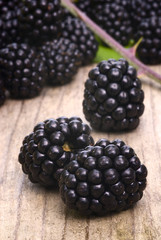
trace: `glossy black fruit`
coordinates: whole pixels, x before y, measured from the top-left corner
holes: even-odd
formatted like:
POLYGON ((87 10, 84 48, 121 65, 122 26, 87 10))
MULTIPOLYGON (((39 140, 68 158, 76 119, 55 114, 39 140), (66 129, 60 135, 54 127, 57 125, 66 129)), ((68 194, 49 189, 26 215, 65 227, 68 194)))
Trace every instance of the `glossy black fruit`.
POLYGON ((35 183, 39 183, 46 186, 56 186, 61 172, 62 172, 65 165, 72 160, 79 151, 89 145, 93 145, 93 140, 90 134, 90 129, 88 125, 84 124, 80 118, 76 117, 66 118, 67 117, 63 117, 56 119, 49 119, 36 125, 34 128, 33 132, 24 138, 23 144, 20 150, 19 161, 22 165, 22 169, 25 174, 27 174, 31 182, 35 183))
POLYGON ((62 24, 62 36, 71 40, 72 43, 76 44, 81 56, 83 65, 90 63, 94 58, 96 54, 98 48, 98 44, 94 36, 94 35, 86 26, 82 21, 76 18, 67 18, 62 24))
POLYGON ((88 77, 89 77, 85 83, 84 97, 83 106, 83 111, 86 118, 94 129, 105 131, 115 131, 130 130, 134 129, 138 126, 139 122, 139 117, 143 114, 144 110, 144 103, 143 105, 144 93, 141 87, 141 81, 137 77, 136 69, 129 65, 125 59, 119 59, 118 61, 111 59, 110 60, 101 62, 94 68, 90 71, 88 77))
POLYGON ((132 0, 130 6, 131 8, 130 13, 132 21, 133 28, 136 30, 141 23, 143 21, 148 18, 155 17, 161 17, 161 1, 159 0, 132 0))
POLYGON ((48 75, 48 80, 49 84, 54 85, 62 85, 67 83, 71 81, 73 77, 76 73, 81 63, 81 57, 79 52, 75 43, 72 43, 69 39, 61 38, 50 42, 46 42, 41 46, 40 51, 45 63, 47 67, 48 75))
POLYGON ((137 52, 138 56, 141 60, 143 62, 146 64, 160 64, 161 62, 161 21, 161 17, 152 17, 142 21, 138 29, 136 36, 135 36, 137 41, 138 40, 142 38, 142 40, 137 49, 137 52))
POLYGON ((0 50, 0 72, 3 78, 5 83, 5 87, 10 91, 11 97, 16 98, 31 98, 38 95, 42 89, 44 85, 46 78, 46 70, 45 66, 43 62, 37 55, 35 51, 29 45, 21 43, 22 44, 13 43, 9 45, 8 45, 4 48, 0 50))
POLYGON ((128 44, 132 37, 132 31, 133 33, 132 26, 130 16, 128 12, 123 5, 120 5, 115 1, 112 3, 97 4, 95 8, 92 9, 93 13, 92 17, 95 22, 100 26, 109 34, 114 38, 120 43, 125 46, 128 45, 128 44))
POLYGON ((146 186, 146 182, 147 170, 145 166, 141 164, 139 159, 132 148, 128 146, 122 141, 117 139, 111 142, 105 139, 101 139, 93 146, 87 147, 86 149, 79 153, 77 157, 67 165, 61 174, 59 184, 60 188, 60 192, 62 199, 67 206, 67 207, 75 209, 85 214, 89 214, 92 213, 101 215, 113 211, 121 211, 129 208, 142 198, 144 190, 146 186))
POLYGON ((60 36, 61 30, 62 11, 59 0, 24 0, 23 3, 19 16, 20 27, 21 35, 26 37, 30 39, 30 43, 32 43, 35 45, 45 40, 49 40, 57 37, 60 36))

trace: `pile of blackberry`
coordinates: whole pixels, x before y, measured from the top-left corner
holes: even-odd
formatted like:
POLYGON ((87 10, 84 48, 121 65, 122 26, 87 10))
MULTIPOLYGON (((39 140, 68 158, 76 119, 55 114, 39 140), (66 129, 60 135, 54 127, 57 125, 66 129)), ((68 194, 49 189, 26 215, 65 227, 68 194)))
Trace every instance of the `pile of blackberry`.
POLYGON ((75 18, 65 9, 61 7, 60 0, 26 0, 22 1, 14 0, 0 0, 0 13, 1 17, 0 22, 0 29, 1 33, 0 44, 0 74, 2 79, 5 83, 5 87, 9 92, 11 97, 16 98, 31 98, 39 94, 45 83, 49 83, 51 85, 61 85, 70 82, 80 66, 91 62, 96 54, 98 44, 94 37, 93 33, 79 20, 75 18))
POLYGON ((101 27, 109 34, 124 46, 128 45, 128 44, 132 37, 132 25, 129 13, 128 12, 129 8, 128 6, 129 2, 126 0, 123 1, 119 0, 112 1, 112 0, 93 1, 91 0, 85 1, 85 3, 84 4, 82 0, 79 0, 76 4, 81 10, 86 12, 86 14, 90 17, 101 27))
POLYGON ((144 110, 144 106, 143 102, 144 98, 144 93, 141 87, 141 81, 137 77, 136 69, 129 65, 125 59, 120 59, 117 61, 113 59, 109 59, 108 61, 104 61, 100 62, 97 66, 90 71, 88 77, 89 77, 85 83, 84 97, 83 104, 83 111, 86 118, 94 129, 104 131, 119 131, 130 130, 134 129, 138 126, 139 122, 139 117, 143 114, 144 110))
POLYGON ((84 1, 80 0, 75 4, 83 11, 99 25, 109 34, 119 42, 125 46, 132 42, 131 40, 136 43, 138 40, 138 38, 144 38, 138 49, 136 53, 137 57, 143 62, 147 64, 161 64, 160 53, 160 40, 159 42, 160 34, 160 30, 161 4, 160 0, 123 0, 103 0, 99 1, 95 0, 84 1), (151 28, 152 22, 154 22, 153 17, 155 20, 154 34, 151 28))
POLYGON ((131 6, 131 17, 134 29, 137 30, 137 29, 142 22, 146 19, 153 17, 161 17, 161 1, 159 0, 132 0, 131 3, 130 8, 131 6))
POLYGON ((79 117, 61 117, 56 119, 48 119, 40 123, 35 126, 32 133, 25 137, 19 154, 19 162, 22 166, 23 172, 28 175, 29 180, 33 183, 38 183, 46 187, 55 187, 59 186, 62 199, 67 207, 78 210, 82 213, 89 214, 103 215, 113 211, 120 211, 125 210, 131 207, 142 198, 144 189, 146 188, 147 169, 140 161, 133 149, 121 140, 117 139, 111 142, 106 139, 99 139, 94 146, 94 141, 90 134, 90 127, 82 121, 79 117))
POLYGON ((67 207, 78 210, 82 213, 87 214, 95 213, 93 214, 103 215, 113 211, 120 211, 128 209, 141 199, 143 195, 143 192, 146 186, 146 182, 147 170, 145 166, 141 164, 139 159, 132 148, 128 146, 122 141, 117 139, 111 142, 105 139, 101 139, 93 146, 89 146, 79 153, 77 157, 67 165, 65 167, 60 177, 59 186, 62 199, 67 206, 67 207))
POLYGON ((45 121, 40 123, 35 126, 33 132, 24 138, 23 144, 20 150, 19 161, 22 165, 23 172, 28 175, 29 179, 34 183, 39 183, 46 186, 56 186, 58 182, 60 174, 63 170, 64 166, 74 158, 74 160, 79 151, 89 145, 93 145, 93 139, 90 135, 90 129, 88 125, 83 123, 79 117, 73 117, 69 118, 61 117, 57 119, 48 119, 45 121))

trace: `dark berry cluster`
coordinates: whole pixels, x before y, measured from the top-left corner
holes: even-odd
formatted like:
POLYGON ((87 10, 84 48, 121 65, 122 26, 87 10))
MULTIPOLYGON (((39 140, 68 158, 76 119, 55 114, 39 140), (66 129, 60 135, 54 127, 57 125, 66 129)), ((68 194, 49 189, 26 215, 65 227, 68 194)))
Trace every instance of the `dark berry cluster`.
POLYGON ((146 183, 147 169, 140 161, 133 149, 120 140, 109 141, 106 139, 99 139, 95 145, 90 133, 90 127, 82 121, 79 117, 61 117, 56 119, 48 119, 38 124, 34 127, 33 132, 24 138, 22 147, 20 148, 19 159, 23 172, 28 175, 29 179, 32 183, 38 183, 46 187, 50 187, 59 186, 62 199, 66 205, 70 208, 79 210, 81 213, 90 214, 92 213, 100 215, 105 214, 111 211, 120 211, 128 209, 142 198, 144 189, 146 188, 146 183))
POLYGON ((14 43, 7 46, 7 47, 0 50, 0 62, 1 74, 3 78, 5 81, 5 85, 6 89, 10 91, 11 96, 15 98, 29 98, 37 96, 40 92, 42 88, 44 85, 46 77, 46 71, 45 66, 42 60, 38 58, 34 50, 30 48, 31 47, 26 44, 20 44, 14 43))
MULTIPOLYGON (((0 22, 0 30, 1 34, 0 43, 0 76, 2 81, 5 82, 5 87, 9 92, 11 97, 18 98, 31 98, 39 94, 45 82, 51 85, 61 85, 70 82, 80 66, 91 62, 95 56, 98 46, 93 34, 86 26, 83 22, 75 18, 65 9, 61 7, 60 0, 26 0, 22 1, 14 0, 0 0, 0 13, 1 17, 0 22)), ((4 94, 3 88, 1 90, 1 106, 4 101, 2 101, 4 94)))
POLYGON ((114 2, 115 3, 107 4, 99 4, 94 10, 93 17, 94 19, 103 29, 124 46, 128 45, 129 42, 132 37, 132 26, 129 14, 125 9, 125 8, 118 4, 114 2), (95 15, 95 10, 98 13, 96 14, 95 15))
POLYGON ((19 35, 18 22, 18 13, 20 9, 21 5, 21 2, 17 0, 12 0, 4 1, 6 0, 1 0, 0 3, 0 43, 0 48, 7 46, 5 45, 13 42, 15 41, 20 43, 21 39, 19 35))
POLYGON ((73 79, 72 78, 77 71, 78 68, 81 64, 81 58, 80 53, 75 43, 66 38, 60 38, 60 39, 49 42, 47 42, 41 47, 40 51, 45 62, 48 70, 48 82, 52 85, 60 84, 64 84, 69 82, 73 79))
POLYGON ((83 213, 105 214, 111 211, 119 211, 127 209, 133 205, 142 198, 144 190, 146 186, 146 182, 147 170, 145 166, 141 164, 139 159, 133 149, 120 140, 115 140, 111 142, 101 138, 94 146, 90 146, 78 154, 77 158, 70 162, 65 168, 61 175, 59 184, 61 196, 66 205, 70 208, 76 209, 83 213))
POLYGON ((99 1, 95 0, 87 0, 89 1, 77 0, 76 5, 83 11, 99 25, 109 34, 124 46, 127 46, 133 42, 131 40, 135 43, 138 39, 138 37, 143 39, 142 43, 140 44, 137 56, 142 61, 147 64, 157 64, 161 63, 160 54, 160 40, 159 42, 160 34, 160 30, 161 4, 161 0, 116 0, 103 0, 99 1), (155 26, 151 27, 153 19, 151 18, 155 18, 155 26))
POLYGON ((75 43, 80 53, 80 56, 82 60, 82 64, 84 65, 90 63, 95 56, 98 48, 98 45, 93 34, 91 32, 81 20, 74 18, 67 18, 62 24, 62 36, 71 40, 71 42, 75 43))
POLYGON ((144 108, 143 100, 144 98, 144 93, 141 87, 141 81, 137 78, 136 73, 136 69, 129 65, 127 61, 123 59, 116 60, 110 59, 111 60, 101 62, 94 68, 89 72, 89 77, 85 83, 84 97, 83 106, 83 110, 86 118, 94 129, 105 131, 114 131, 129 130, 133 129, 137 127, 139 123, 139 117, 143 114, 144 108))
POLYGON ((93 145, 93 139, 90 135, 90 129, 88 125, 84 124, 80 118, 76 117, 67 118, 65 117, 61 117, 57 119, 49 119, 36 125, 32 133, 25 137, 23 144, 20 151, 19 157, 19 161, 22 165, 23 172, 28 175, 29 179, 34 183, 39 183, 46 186, 52 186, 56 185, 60 175, 65 165, 74 158, 76 157, 75 155, 82 149, 89 145, 93 145))
POLYGON ((22 7, 19 15, 20 29, 21 34, 24 36, 24 35, 32 41, 34 42, 35 40, 40 41, 53 39, 53 38, 58 36, 61 32, 61 26, 62 10, 60 6, 60 1, 58 0, 40 0, 42 1, 34 0, 25 0, 22 7))
POLYGON ((136 39, 138 40, 142 37, 143 38, 140 44, 137 49, 137 53, 142 62, 143 62, 147 64, 156 64, 161 62, 161 17, 155 18, 157 17, 151 17, 142 21, 139 27, 136 35, 136 39))
POLYGON ((161 17, 161 1, 159 0, 132 0, 130 5, 131 9, 131 17, 134 29, 136 30, 140 24, 140 23, 146 19, 153 17, 161 17))

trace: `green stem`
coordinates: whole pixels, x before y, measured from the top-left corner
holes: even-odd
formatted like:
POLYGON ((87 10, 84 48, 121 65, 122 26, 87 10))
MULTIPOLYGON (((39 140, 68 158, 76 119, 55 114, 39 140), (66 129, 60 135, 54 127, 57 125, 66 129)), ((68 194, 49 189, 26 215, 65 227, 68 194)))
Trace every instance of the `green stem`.
POLYGON ((80 10, 69 0, 61 0, 62 5, 68 9, 71 13, 77 17, 78 17, 83 21, 84 21, 87 26, 97 35, 107 44, 117 52, 121 55, 131 64, 137 69, 139 70, 145 74, 149 77, 153 79, 161 84, 161 75, 155 72, 144 64, 139 60, 135 57, 135 55, 121 45, 107 33, 94 22, 85 14, 80 10))

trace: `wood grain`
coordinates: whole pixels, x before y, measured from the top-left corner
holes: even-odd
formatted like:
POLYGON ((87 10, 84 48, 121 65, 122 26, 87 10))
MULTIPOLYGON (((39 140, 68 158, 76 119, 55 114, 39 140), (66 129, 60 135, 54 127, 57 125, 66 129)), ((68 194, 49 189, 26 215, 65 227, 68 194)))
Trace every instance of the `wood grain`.
MULTIPOLYGON (((40 186, 36 185, 30 183, 26 175, 22 173, 21 167, 17 160, 20 146, 25 135, 31 132, 35 124, 46 119, 51 117, 56 118, 62 116, 69 116, 78 115, 86 122, 82 112, 82 104, 84 85, 89 70, 92 66, 81 68, 71 83, 65 86, 52 88, 45 88, 39 97, 29 100, 21 101, 11 100, 7 100, 3 107, 0 108, 0 239, 5 240, 9 239, 14 240, 110 240, 161 240, 161 137, 161 88, 158 84, 153 84, 147 79, 143 81, 143 88, 145 92, 145 112, 141 119, 139 127, 134 131, 129 133, 115 134, 100 133, 93 131, 92 134, 95 140, 105 137, 111 140, 115 138, 122 138, 125 142, 133 147, 143 163, 145 163, 149 171, 148 178, 148 185, 143 198, 133 209, 116 214, 110 214, 104 217, 83 217, 74 211, 67 210, 60 198, 57 190, 47 190, 40 186)), ((153 69, 161 73, 160 66, 153 69)))

